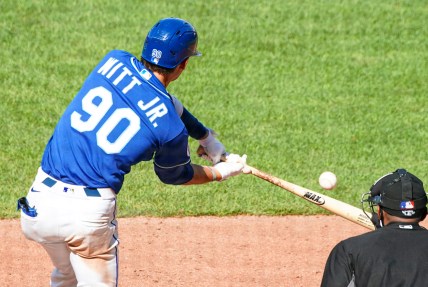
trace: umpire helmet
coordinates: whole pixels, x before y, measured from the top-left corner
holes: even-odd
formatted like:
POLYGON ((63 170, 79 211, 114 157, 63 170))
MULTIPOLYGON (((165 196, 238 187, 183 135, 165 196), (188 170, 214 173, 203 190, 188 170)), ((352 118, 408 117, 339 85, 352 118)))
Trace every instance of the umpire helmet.
POLYGON ((389 214, 399 217, 406 218, 419 218, 424 219, 427 212, 427 196, 423 186, 423 182, 419 178, 403 169, 397 169, 396 171, 385 175, 375 182, 370 189, 368 200, 369 205, 373 210, 373 206, 378 205, 389 214))
POLYGON ((201 56, 201 53, 196 50, 197 47, 198 37, 196 30, 191 24, 184 20, 177 18, 165 18, 156 23, 149 32, 146 38, 142 52, 142 58, 148 62, 161 67, 170 69, 174 68, 186 59, 192 56, 201 56))

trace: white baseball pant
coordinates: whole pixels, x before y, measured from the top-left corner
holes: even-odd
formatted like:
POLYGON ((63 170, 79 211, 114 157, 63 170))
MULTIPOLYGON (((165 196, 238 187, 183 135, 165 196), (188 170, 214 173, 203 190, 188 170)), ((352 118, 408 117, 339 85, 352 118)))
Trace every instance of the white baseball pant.
POLYGON ((36 177, 26 197, 30 207, 34 207, 35 212, 31 213, 21 210, 21 228, 26 237, 41 244, 49 255, 55 268, 51 274, 51 286, 55 287, 84 286, 117 286, 118 274, 118 244, 117 223, 115 218, 116 206, 116 195, 113 190, 108 188, 98 189, 88 189, 82 186, 66 184, 49 176, 40 167, 36 177))

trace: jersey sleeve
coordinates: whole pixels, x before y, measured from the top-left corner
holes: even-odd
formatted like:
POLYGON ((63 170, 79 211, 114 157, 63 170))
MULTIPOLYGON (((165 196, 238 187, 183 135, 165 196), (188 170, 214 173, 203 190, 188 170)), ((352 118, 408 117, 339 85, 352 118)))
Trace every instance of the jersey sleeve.
POLYGON ((352 253, 346 251, 345 245, 342 241, 334 247, 329 256, 326 263, 324 272, 321 284, 321 287, 336 287, 353 286, 354 280, 354 276, 352 260, 352 253))
POLYGON ((183 184, 191 180, 194 174, 188 149, 188 138, 187 133, 180 133, 178 136, 169 141, 164 143, 160 149, 156 153, 154 159, 154 169, 156 174, 163 183, 178 185, 183 184))
POLYGON ((183 110, 181 115, 181 119, 185 126, 188 131, 189 135, 193 138, 197 140, 201 139, 203 137, 207 134, 208 130, 199 120, 190 113, 187 109, 183 107, 183 110))

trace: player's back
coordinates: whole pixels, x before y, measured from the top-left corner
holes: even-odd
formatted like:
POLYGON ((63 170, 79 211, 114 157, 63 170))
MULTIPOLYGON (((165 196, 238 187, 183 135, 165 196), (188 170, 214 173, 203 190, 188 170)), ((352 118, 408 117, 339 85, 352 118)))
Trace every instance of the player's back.
POLYGON ((184 136, 187 140, 187 132, 177 114, 165 87, 130 54, 124 51, 115 50, 106 55, 88 77, 80 90, 65 111, 57 125, 53 134, 45 150, 42 161, 42 168, 45 172, 58 179, 68 183, 93 187, 112 187, 117 193, 122 186, 124 175, 130 171, 131 166, 141 161, 147 161, 152 159, 154 153, 161 148, 162 144, 178 136, 184 136))

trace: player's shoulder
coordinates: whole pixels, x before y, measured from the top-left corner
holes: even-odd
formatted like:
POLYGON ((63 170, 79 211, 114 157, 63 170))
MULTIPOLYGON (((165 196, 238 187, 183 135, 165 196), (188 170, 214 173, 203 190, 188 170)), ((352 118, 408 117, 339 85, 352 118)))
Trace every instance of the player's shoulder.
POLYGON ((97 65, 94 70, 99 72, 99 69, 104 67, 105 69, 111 68, 114 66, 118 67, 123 65, 127 66, 131 66, 132 59, 135 59, 135 56, 131 53, 124 50, 120 50, 116 49, 117 50, 111 50, 104 55, 101 59, 97 65))
POLYGON ((109 59, 114 59, 123 60, 131 58, 135 58, 135 56, 131 53, 127 51, 123 50, 111 50, 105 54, 102 61, 100 62, 106 61, 109 59))
POLYGON ((112 57, 117 58, 127 58, 136 57, 133 54, 127 51, 118 49, 113 49, 115 50, 111 50, 108 52, 107 53, 104 58, 108 58, 112 57))

